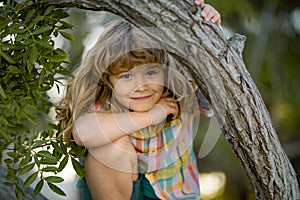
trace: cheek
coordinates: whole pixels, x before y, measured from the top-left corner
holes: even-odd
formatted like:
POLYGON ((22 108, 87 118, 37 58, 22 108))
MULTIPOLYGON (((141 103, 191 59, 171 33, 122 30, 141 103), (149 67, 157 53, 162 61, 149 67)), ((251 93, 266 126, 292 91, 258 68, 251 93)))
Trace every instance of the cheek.
POLYGON ((131 95, 133 91, 133 87, 130 83, 118 82, 114 85, 113 94, 119 101, 122 101, 122 99, 126 99, 127 98, 131 95))

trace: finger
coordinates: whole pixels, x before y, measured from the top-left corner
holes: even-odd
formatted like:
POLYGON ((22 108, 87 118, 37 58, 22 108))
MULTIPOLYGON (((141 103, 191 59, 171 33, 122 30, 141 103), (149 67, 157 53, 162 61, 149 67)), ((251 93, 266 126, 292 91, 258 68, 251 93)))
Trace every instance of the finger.
POLYGON ((165 97, 167 98, 163 98, 168 102, 172 102, 177 104, 177 100, 176 100, 172 97, 165 97))
POLYGON ((219 13, 217 13, 211 18, 211 22, 216 24, 219 25, 221 24, 221 17, 219 13))
POLYGON ((171 113, 172 113, 172 117, 173 121, 175 118, 176 120, 179 114, 179 110, 177 105, 176 107, 171 108, 173 109, 171 113))
POLYGON ((173 114, 176 114, 177 113, 179 108, 178 107, 178 103, 176 102, 170 102, 169 101, 168 106, 171 110, 172 115, 173 114))
POLYGON ((201 8, 204 4, 204 0, 195 0, 194 2, 195 6, 200 6, 201 8))
POLYGON ((171 96, 171 92, 167 90, 167 91, 164 92, 161 97, 164 98, 169 96, 170 94, 171 96))
POLYGON ((206 4, 205 4, 202 9, 201 16, 205 21, 210 21, 211 18, 215 15, 215 11, 214 10, 210 5, 206 4))

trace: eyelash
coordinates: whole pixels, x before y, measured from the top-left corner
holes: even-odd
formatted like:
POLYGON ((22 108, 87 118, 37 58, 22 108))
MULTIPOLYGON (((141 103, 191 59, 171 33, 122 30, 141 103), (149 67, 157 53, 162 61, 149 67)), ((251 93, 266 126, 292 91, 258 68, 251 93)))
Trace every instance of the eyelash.
POLYGON ((120 79, 128 79, 132 77, 132 74, 124 74, 120 76, 120 79), (126 77, 126 76, 130 76, 131 77, 126 77))
POLYGON ((153 70, 149 70, 151 71, 147 71, 146 74, 147 75, 152 76, 157 74, 159 73, 153 70))
MULTIPOLYGON (((146 72, 145 75, 148 76, 153 76, 157 74, 158 74, 158 72, 154 70, 150 70, 146 72)), ((129 79, 133 77, 133 75, 131 74, 122 74, 120 77, 120 79, 129 79)))

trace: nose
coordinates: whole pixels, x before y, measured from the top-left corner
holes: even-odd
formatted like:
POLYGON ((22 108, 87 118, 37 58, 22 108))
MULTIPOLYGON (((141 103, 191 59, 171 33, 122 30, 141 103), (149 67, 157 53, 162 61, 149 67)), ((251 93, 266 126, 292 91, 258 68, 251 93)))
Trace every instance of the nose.
POLYGON ((136 80, 136 87, 135 87, 136 89, 134 90, 142 92, 148 90, 149 88, 148 81, 145 76, 139 76, 136 80))

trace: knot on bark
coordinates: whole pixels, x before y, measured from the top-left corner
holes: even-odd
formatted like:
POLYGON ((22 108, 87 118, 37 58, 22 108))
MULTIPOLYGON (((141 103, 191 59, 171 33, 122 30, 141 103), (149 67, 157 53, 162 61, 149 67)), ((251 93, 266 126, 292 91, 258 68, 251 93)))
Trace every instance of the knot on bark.
POLYGON ((228 39, 228 40, 230 47, 232 47, 240 56, 242 59, 242 53, 245 45, 246 37, 246 36, 236 33, 232 36, 228 39))

